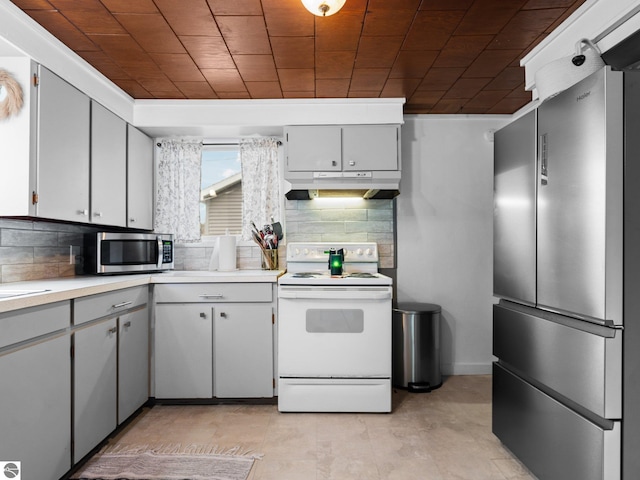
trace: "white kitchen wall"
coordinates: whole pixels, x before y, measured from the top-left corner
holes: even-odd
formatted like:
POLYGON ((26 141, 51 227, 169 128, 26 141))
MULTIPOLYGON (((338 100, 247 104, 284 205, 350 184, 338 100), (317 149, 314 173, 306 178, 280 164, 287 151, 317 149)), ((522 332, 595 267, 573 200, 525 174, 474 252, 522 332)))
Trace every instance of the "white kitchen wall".
POLYGON ((441 362, 443 374, 473 374, 490 373, 492 358, 492 317, 493 185, 493 151, 492 132, 508 123, 511 116, 466 116, 460 115, 438 116, 417 115, 405 117, 402 134, 403 170, 400 195, 397 199, 397 298, 400 303, 408 301, 440 304, 442 308, 441 362))

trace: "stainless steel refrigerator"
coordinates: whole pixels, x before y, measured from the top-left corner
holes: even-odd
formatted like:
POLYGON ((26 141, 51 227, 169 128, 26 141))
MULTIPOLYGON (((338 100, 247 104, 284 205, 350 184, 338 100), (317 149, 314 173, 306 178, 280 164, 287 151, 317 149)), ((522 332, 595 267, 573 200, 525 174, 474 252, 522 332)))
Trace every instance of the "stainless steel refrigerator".
POLYGON ((640 478, 640 253, 640 73, 625 73, 604 68, 495 133, 494 294, 501 299, 494 307, 493 353, 497 359, 493 368, 493 432, 540 480, 628 480, 640 478))

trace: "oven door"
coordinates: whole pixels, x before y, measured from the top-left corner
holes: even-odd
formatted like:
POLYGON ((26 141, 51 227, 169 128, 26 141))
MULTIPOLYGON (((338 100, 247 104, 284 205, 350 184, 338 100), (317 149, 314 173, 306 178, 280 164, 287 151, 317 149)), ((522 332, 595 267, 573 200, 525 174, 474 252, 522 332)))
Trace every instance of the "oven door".
POLYGON ((281 286, 279 291, 278 363, 279 377, 364 378, 389 378, 391 374, 391 349, 392 289, 388 286, 346 286, 281 286))

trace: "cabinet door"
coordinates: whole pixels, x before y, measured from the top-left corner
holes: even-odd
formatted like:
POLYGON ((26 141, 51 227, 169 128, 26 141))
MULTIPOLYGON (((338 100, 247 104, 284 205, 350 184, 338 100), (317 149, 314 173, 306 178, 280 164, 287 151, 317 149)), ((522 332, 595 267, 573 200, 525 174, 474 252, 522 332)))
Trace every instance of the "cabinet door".
POLYGON ((93 100, 91 106, 91 215, 90 219, 92 223, 116 226, 126 226, 126 122, 93 100))
POLYGON ((0 356, 0 383, 3 387, 0 396, 0 450, 3 461, 21 461, 23 479, 58 480, 71 466, 71 387, 70 336, 66 334, 59 337, 0 356))
POLYGON ((153 143, 152 139, 131 125, 128 125, 128 139, 127 168, 128 175, 127 186, 127 227, 145 229, 149 230, 153 229, 153 203, 154 195, 153 143))
POLYGON ((341 126, 294 126, 286 129, 287 170, 291 171, 341 171, 342 167, 341 158, 341 126))
POLYGON ((227 305, 216 305, 214 309, 214 394, 218 398, 273 397, 273 377, 272 304, 229 304, 227 305))
POLYGON ((113 318, 78 330, 74 332, 74 428, 75 435, 74 450, 74 463, 78 462, 117 427, 117 334, 116 319, 113 318))
POLYGON ((147 307, 124 315, 119 318, 118 386, 118 424, 123 422, 148 400, 149 394, 149 312, 147 307))
POLYGON ((399 166, 398 149, 399 127, 395 125, 355 125, 353 126, 344 126, 342 133, 342 145, 343 149, 342 162, 344 171, 356 171, 369 170, 373 171, 398 170, 399 166))
POLYGON ((155 398, 212 398, 212 307, 206 304, 161 304, 156 306, 155 341, 155 398))
POLYGON ((45 68, 40 66, 40 73, 38 97, 38 157, 37 188, 38 200, 36 212, 39 217, 80 222, 88 222, 89 203, 90 101, 87 96, 45 68))

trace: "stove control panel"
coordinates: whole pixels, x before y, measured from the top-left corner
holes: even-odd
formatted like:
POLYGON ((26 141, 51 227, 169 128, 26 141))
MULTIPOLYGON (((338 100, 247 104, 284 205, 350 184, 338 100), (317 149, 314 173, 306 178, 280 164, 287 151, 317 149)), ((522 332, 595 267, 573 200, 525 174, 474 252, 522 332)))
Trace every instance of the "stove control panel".
POLYGON ((329 249, 343 249, 345 253, 344 263, 355 262, 378 262, 379 259, 377 245, 375 242, 338 242, 334 243, 324 242, 292 242, 287 245, 287 262, 324 262, 328 261, 329 249))

